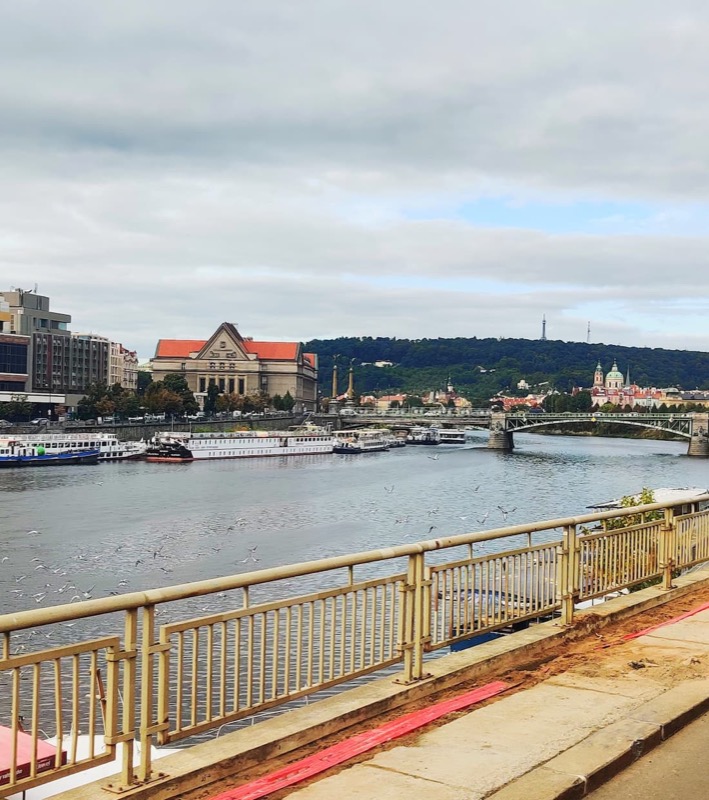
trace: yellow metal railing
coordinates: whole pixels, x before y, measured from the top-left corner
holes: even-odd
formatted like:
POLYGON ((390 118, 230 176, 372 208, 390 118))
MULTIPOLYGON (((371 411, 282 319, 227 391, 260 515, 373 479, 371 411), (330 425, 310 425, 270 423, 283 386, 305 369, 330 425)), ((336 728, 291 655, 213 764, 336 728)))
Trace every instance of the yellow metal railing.
POLYGON ((0 792, 21 790, 116 758, 122 742, 121 780, 110 787, 114 793, 154 778, 150 745, 176 742, 398 663, 403 666, 398 681, 413 682, 423 678, 426 653, 480 634, 558 614, 561 624, 572 624, 577 603, 656 578, 669 589, 675 570, 709 560, 709 511, 696 511, 708 495, 696 499, 693 512, 676 517, 672 507, 657 504, 468 534, 147 591, 0 616, 0 724, 7 728, 6 775, 0 769, 0 792), (587 527, 611 518, 645 519, 638 512, 662 511, 665 518, 614 529, 587 527), (52 758, 43 756, 45 738, 56 746, 52 758), (31 742, 29 758, 20 759, 21 743, 31 742), (80 730, 89 740, 85 754, 78 746, 80 730), (208 595, 215 607, 196 608, 208 595), (55 646, 42 650, 44 638, 52 638, 55 646), (95 637, 96 624, 110 635, 95 637))

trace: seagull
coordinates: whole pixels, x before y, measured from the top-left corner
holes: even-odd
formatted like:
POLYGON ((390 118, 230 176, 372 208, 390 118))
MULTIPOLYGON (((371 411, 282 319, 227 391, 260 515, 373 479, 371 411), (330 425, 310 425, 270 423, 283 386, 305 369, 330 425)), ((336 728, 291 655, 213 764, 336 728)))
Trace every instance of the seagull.
POLYGON ((257 545, 253 547, 249 548, 249 556, 239 561, 238 563, 245 563, 250 561, 257 562, 261 559, 256 558, 254 554, 258 547, 257 545))
POLYGON ((433 460, 439 460, 439 455, 434 455, 430 456, 426 456, 430 459, 433 460))
POLYGON ((430 535, 431 533, 437 526, 433 525, 431 525, 428 530, 426 535, 430 535))
POLYGON ((506 521, 507 519, 508 514, 512 513, 517 510, 515 506, 514 508, 507 510, 502 507, 503 506, 498 506, 498 508, 503 516, 503 520, 506 521))
POLYGON ((34 530, 34 529, 27 532, 27 535, 38 535, 40 532, 38 530, 34 530))
POLYGON ((390 494, 393 493, 395 486, 393 485, 390 487, 385 486, 384 488, 386 492, 390 494))
POLYGON ((477 519, 477 522, 481 525, 483 525, 486 521, 489 515, 489 511, 486 511, 481 519, 477 519))
POLYGON ((4 563, 9 560, 9 557, 5 556, 6 557, 3 557, 0 563, 4 563))
POLYGON ((471 491, 476 492, 480 489, 480 485, 477 486, 471 491))

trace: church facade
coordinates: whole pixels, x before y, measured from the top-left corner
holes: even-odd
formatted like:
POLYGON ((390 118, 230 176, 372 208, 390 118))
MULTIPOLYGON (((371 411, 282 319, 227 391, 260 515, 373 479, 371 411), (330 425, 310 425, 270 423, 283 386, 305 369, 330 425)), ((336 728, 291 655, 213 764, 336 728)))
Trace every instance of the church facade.
POLYGON ((202 406, 210 385, 216 385, 221 392, 247 396, 262 392, 270 396, 290 394, 295 400, 294 410, 316 410, 317 398, 317 355, 302 352, 302 344, 295 342, 260 342, 241 335, 233 323, 223 322, 208 340, 160 339, 151 362, 153 381, 159 381, 171 374, 180 374, 202 406))
POLYGON ((614 361, 611 370, 605 375, 600 361, 596 366, 591 393, 595 407, 599 407, 607 403, 623 407, 629 406, 630 408, 641 407, 650 408, 661 403, 664 399, 662 390, 651 388, 642 388, 630 382, 629 370, 625 378, 618 368, 617 362, 614 361))

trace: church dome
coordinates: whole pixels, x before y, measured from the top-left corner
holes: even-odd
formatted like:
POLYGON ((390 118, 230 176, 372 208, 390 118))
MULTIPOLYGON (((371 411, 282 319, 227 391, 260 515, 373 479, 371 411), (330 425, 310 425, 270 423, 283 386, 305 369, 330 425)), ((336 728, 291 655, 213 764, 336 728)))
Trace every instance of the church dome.
POLYGON ((613 366, 610 372, 606 376, 606 380, 623 380, 624 378, 623 374, 619 371, 617 366, 617 362, 614 361, 613 366))

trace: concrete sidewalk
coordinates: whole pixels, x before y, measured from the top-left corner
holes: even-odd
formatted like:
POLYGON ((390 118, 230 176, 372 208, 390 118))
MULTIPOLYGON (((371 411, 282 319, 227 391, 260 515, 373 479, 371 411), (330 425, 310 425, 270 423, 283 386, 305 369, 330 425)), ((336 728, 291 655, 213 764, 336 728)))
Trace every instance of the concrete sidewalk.
POLYGON ((579 666, 420 735, 412 744, 398 746, 288 795, 296 800, 367 800, 401 800, 421 796, 431 800, 546 800, 582 797, 709 708, 709 609, 684 620, 667 625, 641 637, 606 649, 603 659, 579 666))

